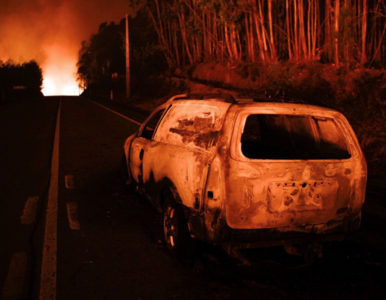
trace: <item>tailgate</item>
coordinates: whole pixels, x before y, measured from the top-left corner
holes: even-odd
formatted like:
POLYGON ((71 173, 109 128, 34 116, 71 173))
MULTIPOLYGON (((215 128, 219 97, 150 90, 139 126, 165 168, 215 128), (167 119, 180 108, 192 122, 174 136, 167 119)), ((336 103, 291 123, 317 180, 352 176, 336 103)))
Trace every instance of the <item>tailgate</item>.
POLYGON ((358 215, 361 209, 364 195, 361 181, 358 175, 358 166, 355 162, 335 163, 327 162, 309 163, 270 163, 270 167, 265 163, 249 163, 247 168, 234 161, 230 169, 244 170, 242 173, 238 171, 229 178, 226 201, 226 217, 228 225, 232 228, 241 229, 277 228, 286 227, 308 228, 313 225, 339 222, 358 215))
POLYGON ((348 122, 339 113, 315 112, 309 109, 302 111, 294 109, 291 115, 288 111, 263 113, 242 110, 237 117, 231 145, 229 163, 227 167, 226 200, 226 219, 230 228, 241 229, 277 228, 283 230, 309 231, 318 228, 322 231, 336 223, 358 217, 363 203, 367 174, 366 163, 355 136, 348 122))

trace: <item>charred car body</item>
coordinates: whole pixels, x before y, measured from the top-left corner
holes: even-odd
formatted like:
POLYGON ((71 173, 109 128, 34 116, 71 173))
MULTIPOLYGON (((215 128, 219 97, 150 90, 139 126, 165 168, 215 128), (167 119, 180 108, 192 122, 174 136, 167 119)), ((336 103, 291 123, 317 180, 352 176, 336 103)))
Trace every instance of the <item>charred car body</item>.
POLYGON ((345 117, 337 111, 312 105, 276 102, 265 99, 237 100, 228 95, 180 95, 172 98, 153 112, 136 133, 127 139, 124 146, 124 164, 127 169, 128 181, 134 182, 148 197, 156 208, 164 214, 164 233, 166 244, 171 251, 178 255, 188 250, 190 237, 224 246, 230 253, 237 254, 239 249, 283 245, 290 254, 298 253, 301 245, 315 245, 324 241, 341 240, 346 232, 359 228, 361 219, 361 209, 364 201, 367 176, 366 162, 354 132, 345 117))

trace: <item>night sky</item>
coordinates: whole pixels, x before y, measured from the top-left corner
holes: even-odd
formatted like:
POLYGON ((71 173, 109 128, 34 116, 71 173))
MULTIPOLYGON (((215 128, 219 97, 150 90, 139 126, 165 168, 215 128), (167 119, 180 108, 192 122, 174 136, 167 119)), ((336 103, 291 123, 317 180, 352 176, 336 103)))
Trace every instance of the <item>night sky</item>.
POLYGON ((99 24, 103 22, 119 22, 129 11, 128 0, 117 0, 111 1, 103 0, 0 0, 0 59, 4 62, 11 58, 15 63, 21 63, 33 60, 37 61, 42 68, 45 81, 43 91, 46 95, 51 94, 77 94, 76 71, 76 64, 82 40, 87 40, 91 34, 97 32, 99 24))

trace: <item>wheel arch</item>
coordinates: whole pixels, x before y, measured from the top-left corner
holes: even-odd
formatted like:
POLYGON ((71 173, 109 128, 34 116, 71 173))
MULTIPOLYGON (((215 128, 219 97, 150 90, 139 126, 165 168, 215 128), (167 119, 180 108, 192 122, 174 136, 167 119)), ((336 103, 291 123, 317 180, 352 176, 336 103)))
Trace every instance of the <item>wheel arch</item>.
POLYGON ((129 176, 132 178, 132 174, 130 160, 131 150, 130 152, 132 142, 137 135, 137 133, 134 133, 126 139, 126 140, 123 147, 123 153, 125 160, 126 164, 126 168, 129 176))
POLYGON ((163 206, 166 198, 166 194, 170 192, 173 196, 174 200, 178 203, 182 205, 182 201, 181 198, 180 198, 176 188, 169 179, 170 183, 166 184, 166 182, 161 189, 160 194, 159 192, 158 203, 160 208, 162 209, 163 206))

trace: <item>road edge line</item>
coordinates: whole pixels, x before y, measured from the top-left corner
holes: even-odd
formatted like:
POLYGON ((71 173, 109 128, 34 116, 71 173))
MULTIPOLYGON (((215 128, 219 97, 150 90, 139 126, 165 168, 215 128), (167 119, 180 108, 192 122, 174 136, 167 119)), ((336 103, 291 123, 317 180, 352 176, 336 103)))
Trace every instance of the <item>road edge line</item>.
POLYGON ((98 103, 93 101, 86 98, 85 99, 107 110, 121 117, 130 121, 131 122, 136 124, 140 126, 143 124, 139 122, 124 115, 117 112, 98 103))
POLYGON ((57 116, 55 133, 53 151, 51 163, 51 175, 49 188, 46 218, 42 260, 40 284, 39 297, 40 300, 50 299, 55 300, 56 296, 57 263, 57 228, 58 206, 59 162, 59 149, 60 127, 60 118, 62 101, 60 100, 57 116))

